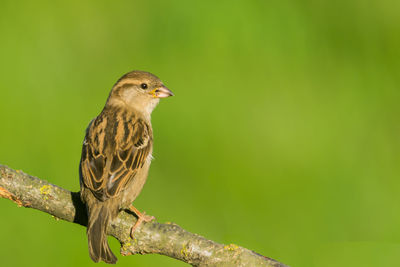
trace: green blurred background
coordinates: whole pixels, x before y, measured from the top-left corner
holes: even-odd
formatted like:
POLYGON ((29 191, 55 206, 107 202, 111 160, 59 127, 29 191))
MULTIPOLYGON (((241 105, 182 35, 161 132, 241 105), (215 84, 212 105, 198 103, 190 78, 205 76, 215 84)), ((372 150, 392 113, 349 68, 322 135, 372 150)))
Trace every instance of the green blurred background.
MULTIPOLYGON (((177 96, 162 101, 152 116, 155 138, 155 156, 147 184, 135 203, 138 208, 156 216, 159 222, 172 221, 189 230, 221 243, 235 243, 293 266, 400 266, 400 216, 399 207, 400 93, 400 2, 387 0, 293 1, 284 0, 262 1, 177 1, 19 1, 1 0, 0 5, 0 56, 1 60, 0 99, 0 163, 26 172, 71 190, 78 191, 78 165, 84 132, 89 121, 101 111, 112 85, 123 74, 134 69, 148 70, 159 76, 177 96)), ((54 220, 51 216, 34 210, 19 208, 11 201, 1 200, 0 241, 1 266, 95 266, 89 259, 84 228, 73 224, 54 220)), ((118 266, 187 266, 181 262, 159 255, 119 257, 118 266)), ((110 237, 111 248, 118 253, 119 243, 110 237)))

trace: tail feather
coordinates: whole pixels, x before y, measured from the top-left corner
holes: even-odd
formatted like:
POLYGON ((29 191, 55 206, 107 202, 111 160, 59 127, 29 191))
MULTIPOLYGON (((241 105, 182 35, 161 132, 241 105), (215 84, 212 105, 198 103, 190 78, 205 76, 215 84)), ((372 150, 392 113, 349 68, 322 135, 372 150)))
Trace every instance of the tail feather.
POLYGON ((107 227, 111 218, 111 212, 106 205, 97 204, 91 207, 90 208, 88 216, 88 223, 87 232, 89 252, 91 259, 95 262, 103 261, 107 263, 114 264, 117 262, 117 258, 112 252, 108 244, 107 239, 107 227))

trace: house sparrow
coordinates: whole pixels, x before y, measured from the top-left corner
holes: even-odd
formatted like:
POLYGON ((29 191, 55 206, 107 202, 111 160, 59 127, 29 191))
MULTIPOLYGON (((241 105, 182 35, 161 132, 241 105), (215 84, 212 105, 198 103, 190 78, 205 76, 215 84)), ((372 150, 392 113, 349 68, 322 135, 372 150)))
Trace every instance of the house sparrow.
POLYGON ((150 73, 142 71, 132 71, 121 77, 113 87, 101 113, 91 121, 86 131, 86 135, 83 144, 80 168, 81 199, 86 205, 88 216, 87 236, 90 257, 95 262, 103 261, 107 263, 116 263, 117 259, 110 249, 107 240, 107 229, 109 222, 115 218, 121 209, 129 209, 137 215, 139 221, 132 227, 131 236, 142 221, 149 222, 155 218, 141 213, 131 204, 140 193, 147 177, 152 157, 153 143, 153 135, 150 117, 153 110, 159 102, 160 98, 164 98, 174 95, 171 91, 163 85, 159 78, 150 73))

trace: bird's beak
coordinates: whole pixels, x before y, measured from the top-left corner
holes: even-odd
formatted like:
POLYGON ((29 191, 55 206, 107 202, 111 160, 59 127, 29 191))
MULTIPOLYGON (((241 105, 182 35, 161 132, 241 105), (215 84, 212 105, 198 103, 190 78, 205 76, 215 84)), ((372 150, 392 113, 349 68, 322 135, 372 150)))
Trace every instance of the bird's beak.
POLYGON ((161 86, 161 87, 156 88, 148 93, 153 96, 155 98, 165 98, 174 95, 171 90, 170 90, 166 87, 165 86, 161 86))

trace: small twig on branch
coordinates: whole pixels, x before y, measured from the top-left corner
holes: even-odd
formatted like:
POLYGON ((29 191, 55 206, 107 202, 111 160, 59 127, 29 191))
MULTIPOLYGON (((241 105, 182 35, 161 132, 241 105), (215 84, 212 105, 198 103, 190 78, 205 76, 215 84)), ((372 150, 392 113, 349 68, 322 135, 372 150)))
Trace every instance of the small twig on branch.
MULTIPOLYGON (((144 224, 136 230, 134 240, 130 236, 130 229, 137 220, 135 216, 126 212, 121 212, 108 229, 108 234, 116 238, 121 244, 121 254, 126 255, 155 253, 165 255, 185 262, 195 266, 260 266, 285 267, 286 265, 242 247, 233 244, 227 245, 220 244, 195 234, 186 231, 177 225, 170 223, 162 224, 154 222, 144 224)), ((22 206, 40 210, 61 219, 86 226, 87 220, 85 208, 80 199, 79 192, 71 192, 42 180, 19 171, 0 165, 0 198, 7 198, 22 206)))

